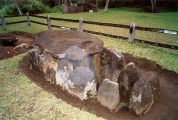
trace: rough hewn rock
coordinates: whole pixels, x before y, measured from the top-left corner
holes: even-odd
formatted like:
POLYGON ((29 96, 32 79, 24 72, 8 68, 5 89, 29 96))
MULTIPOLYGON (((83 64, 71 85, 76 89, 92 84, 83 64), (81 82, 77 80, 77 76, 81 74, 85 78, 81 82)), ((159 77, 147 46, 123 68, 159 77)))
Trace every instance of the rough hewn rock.
POLYGON ((59 55, 58 64, 58 70, 56 72, 56 82, 59 86, 59 83, 62 87, 63 85, 68 78, 70 73, 76 68, 79 67, 85 67, 93 71, 94 71, 93 68, 93 64, 91 59, 87 53, 82 49, 76 46, 72 46, 70 47, 65 51, 61 54, 59 55))
POLYGON ((82 100, 86 99, 91 96, 94 96, 96 93, 96 83, 94 78, 94 74, 90 69, 83 67, 77 67, 74 71, 73 70, 69 76, 67 81, 65 81, 64 86, 64 87, 69 93, 74 95, 78 97, 82 100))
POLYGON ((134 63, 130 62, 131 63, 128 63, 120 73, 119 76, 118 80, 120 87, 120 91, 122 98, 121 98, 123 102, 129 102, 130 96, 130 92, 135 83, 135 82, 139 80, 141 76, 139 72, 134 63))
POLYGON ((62 86, 63 86, 63 85, 68 78, 70 73, 74 70, 73 65, 71 61, 67 59, 59 59, 58 62, 58 68, 56 72, 56 84, 62 86))
POLYGON ((50 68, 48 68, 45 75, 45 79, 48 81, 50 81, 50 83, 55 84, 56 82, 56 76, 55 78, 56 71, 54 69, 50 68))
POLYGON ((144 81, 140 81, 140 80, 136 82, 131 92, 129 106, 129 112, 131 113, 135 113, 136 115, 140 115, 145 114, 149 111, 154 101, 153 94, 152 96, 151 86, 149 84, 145 84, 148 82, 144 81))
POLYGON ((58 65, 56 62, 53 61, 49 63, 49 66, 46 71, 45 78, 47 81, 50 81, 50 83, 55 84, 56 82, 56 75, 55 77, 56 73, 56 72, 58 65))
POLYGON ((34 48, 34 49, 29 50, 28 55, 29 60, 33 66, 35 68, 41 71, 42 71, 42 58, 39 54, 39 53, 38 49, 34 48))
POLYGON ((148 81, 151 87, 153 96, 156 100, 159 96, 160 92, 160 87, 159 78, 156 72, 152 71, 147 71, 149 72, 146 72, 142 78, 143 80, 148 81))
POLYGON ((105 78, 110 80, 116 82, 118 81, 118 77, 121 70, 122 69, 123 69, 125 61, 124 62, 124 57, 122 53, 118 51, 114 50, 110 48, 104 48, 102 52, 101 61, 102 59, 102 73, 104 77, 105 78))
POLYGON ((99 53, 94 55, 93 54, 92 59, 94 66, 95 79, 99 85, 100 84, 101 84, 104 78, 102 72, 101 58, 101 54, 99 53))
POLYGON ((135 83, 133 88, 132 89, 130 97, 129 110, 132 113, 134 113, 138 115, 146 114, 151 108, 154 101, 154 98, 158 97, 160 88, 159 83, 159 79, 155 72, 148 72, 146 73, 135 83))
POLYGON ((114 110, 119 104, 120 102, 119 87, 118 83, 117 82, 113 82, 107 79, 105 79, 99 87, 97 95, 97 100, 104 106, 110 109, 110 110, 114 110))
POLYGON ((50 54, 42 53, 41 52, 39 48, 37 47, 35 48, 34 48, 30 50, 29 49, 28 56, 29 60, 33 67, 40 71, 42 71, 43 73, 47 73, 46 72, 49 67, 49 66, 51 63, 56 61, 50 54))

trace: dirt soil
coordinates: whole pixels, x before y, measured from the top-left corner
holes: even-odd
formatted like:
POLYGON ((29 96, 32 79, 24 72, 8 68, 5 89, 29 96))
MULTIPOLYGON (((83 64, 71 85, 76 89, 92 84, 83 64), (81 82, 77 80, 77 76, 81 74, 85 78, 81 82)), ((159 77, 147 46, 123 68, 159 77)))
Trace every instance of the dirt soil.
MULTIPOLYGON (((24 58, 19 64, 19 67, 24 74, 32 81, 46 91, 65 101, 69 104, 80 109, 85 109, 85 110, 94 114, 99 117, 102 117, 111 120, 126 120, 130 119, 139 120, 178 120, 178 74, 174 73, 174 72, 163 69, 159 66, 152 62, 146 59, 142 59, 134 58, 132 55, 128 54, 124 54, 124 56, 126 60, 126 62, 134 62, 135 64, 138 68, 141 74, 143 74, 148 71, 154 71, 158 73, 160 78, 161 93, 158 100, 155 101, 151 109, 146 115, 142 116, 136 116, 132 115, 128 112, 128 108, 122 108, 119 112, 115 113, 104 107, 95 99, 92 99, 81 101, 77 98, 68 94, 68 93, 57 86, 51 85, 49 82, 45 81, 45 79, 44 74, 36 70, 31 70, 30 67, 30 63, 26 55, 24 58)), ((26 36, 28 35, 22 34, 24 35, 17 35, 17 37, 24 41, 22 43, 32 41, 32 37, 26 36)))
POLYGON ((19 39, 17 40, 19 41, 8 44, 6 43, 7 44, 2 44, 4 43, 0 42, 0 60, 3 59, 5 59, 13 57, 13 56, 21 54, 26 52, 30 49, 31 49, 33 41, 33 35, 28 33, 23 32, 19 32, 18 31, 14 32, 9 33, 13 35, 14 35, 19 39))

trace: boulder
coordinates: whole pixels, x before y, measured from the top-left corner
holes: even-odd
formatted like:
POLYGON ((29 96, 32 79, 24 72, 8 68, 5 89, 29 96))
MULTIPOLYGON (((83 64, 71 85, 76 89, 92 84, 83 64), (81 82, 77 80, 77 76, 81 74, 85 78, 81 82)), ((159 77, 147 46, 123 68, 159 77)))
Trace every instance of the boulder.
POLYGON ((118 83, 116 82, 111 81, 107 79, 104 79, 102 83, 99 87, 97 95, 97 100, 104 106, 110 109, 110 110, 114 110, 119 104, 120 102, 119 87, 118 83))
POLYGON ((101 54, 103 55, 101 55, 101 59, 102 63, 101 61, 102 67, 102 73, 105 79, 108 79, 115 82, 118 82, 119 72, 120 74, 121 69, 123 69, 125 63, 123 54, 120 52, 110 48, 104 48, 101 54))
POLYGON ((151 87, 153 96, 156 100, 159 96, 160 92, 160 88, 159 77, 156 72, 152 71, 147 71, 149 72, 146 72, 142 78, 143 79, 149 83, 151 87))
POLYGON ((94 68, 95 78, 96 82, 100 85, 102 82, 104 78, 103 74, 102 73, 102 68, 101 59, 101 55, 102 54, 98 53, 92 56, 92 60, 94 65, 93 64, 94 68))
POLYGON ((50 81, 50 83, 55 84, 56 82, 56 73, 58 65, 56 62, 53 61, 49 63, 49 66, 46 71, 45 78, 47 81, 50 81))
POLYGON ((131 91, 129 106, 129 110, 131 113, 135 113, 136 115, 140 115, 145 114, 150 110, 154 102, 154 98, 158 97, 160 90, 159 79, 155 72, 148 72, 144 74, 134 85, 131 91))
POLYGON ((68 78, 71 72, 74 70, 73 65, 73 64, 70 60, 66 59, 58 59, 58 68, 56 72, 56 84, 62 86, 63 88, 63 85, 68 78))
POLYGON ((134 63, 130 62, 131 63, 128 63, 120 73, 118 79, 118 80, 120 87, 120 92, 122 97, 122 101, 125 102, 127 102, 128 104, 130 96, 130 92, 135 83, 135 82, 139 80, 141 76, 139 72, 134 63))
POLYGON ((29 60, 33 67, 41 71, 42 71, 42 64, 41 66, 42 62, 42 58, 39 54, 39 53, 38 49, 34 48, 34 49, 29 50, 28 55, 29 60))
POLYGON ((78 67, 84 67, 88 68, 93 71, 94 71, 93 68, 93 63, 91 59, 85 50, 80 48, 77 46, 71 46, 67 49, 61 54, 59 55, 59 59, 66 59, 70 60, 70 61, 73 65, 73 67, 74 69, 78 67))
POLYGON ((71 94, 76 96, 82 100, 83 100, 96 95, 96 83, 94 77, 94 73, 89 69, 85 67, 78 67, 72 71, 68 78, 65 82, 63 86, 64 88, 65 89, 71 94))

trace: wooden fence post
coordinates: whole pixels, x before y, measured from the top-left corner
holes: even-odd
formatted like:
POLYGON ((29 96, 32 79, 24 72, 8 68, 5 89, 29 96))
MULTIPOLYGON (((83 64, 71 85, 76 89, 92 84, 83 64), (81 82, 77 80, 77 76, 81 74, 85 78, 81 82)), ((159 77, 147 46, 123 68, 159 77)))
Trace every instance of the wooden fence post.
POLYGON ((47 18, 48 30, 52 30, 51 25, 50 17, 51 16, 47 15, 47 18))
POLYGON ((129 41, 132 42, 134 41, 135 29, 135 23, 131 23, 129 31, 129 41))
POLYGON ((1 15, 1 21, 3 29, 4 30, 6 30, 6 27, 5 20, 3 15, 1 15))
POLYGON ((80 17, 79 22, 79 28, 80 32, 83 32, 84 29, 83 24, 83 19, 84 18, 80 17))
POLYGON ((29 14, 27 11, 26 15, 27 17, 27 21, 28 25, 30 25, 30 21, 29 14))

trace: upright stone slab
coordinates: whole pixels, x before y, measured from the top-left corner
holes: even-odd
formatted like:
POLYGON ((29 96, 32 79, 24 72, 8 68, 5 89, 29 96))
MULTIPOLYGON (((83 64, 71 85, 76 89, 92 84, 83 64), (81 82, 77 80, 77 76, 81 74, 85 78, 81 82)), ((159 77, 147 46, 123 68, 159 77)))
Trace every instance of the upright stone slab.
POLYGON ((68 59, 58 59, 58 68, 56 72, 56 84, 62 86, 62 88, 65 82, 68 78, 70 74, 74 69, 72 62, 68 59))
POLYGON ((102 62, 101 58, 101 54, 99 53, 94 55, 93 54, 92 58, 94 66, 95 77, 95 81, 96 80, 98 84, 101 84, 104 78, 103 74, 102 73, 102 63, 100 62, 102 62))
POLYGON ((130 91, 133 86, 134 86, 135 82, 139 80, 141 76, 138 70, 133 62, 129 62, 131 63, 128 63, 120 73, 119 76, 118 81, 120 85, 120 88, 124 90, 122 91, 128 92, 130 91))
POLYGON ((159 94, 160 90, 159 79, 155 72, 148 72, 144 74, 134 85, 131 92, 129 106, 129 110, 131 113, 135 113, 136 115, 140 115, 145 114, 150 110, 154 102, 154 98, 157 98, 159 94))
POLYGON ((118 82, 120 86, 119 89, 120 89, 121 101, 127 104, 129 103, 130 95, 131 90, 135 83, 135 82, 139 80, 141 76, 139 72, 134 63, 130 62, 131 63, 128 63, 120 73, 118 78, 118 82))
POLYGON ((111 80, 105 79, 99 87, 97 95, 97 100, 104 106, 110 109, 110 110, 114 110, 119 104, 120 102, 119 87, 118 83, 110 81, 111 80))
POLYGON ((85 67, 77 67, 69 76, 67 81, 65 81, 64 86, 64 87, 69 93, 78 97, 82 100, 86 99, 92 96, 95 96, 96 94, 96 83, 94 77, 94 73, 89 69, 85 67))
POLYGON ((29 50, 28 55, 29 60, 33 67, 40 71, 44 71, 42 70, 43 64, 42 66, 43 60, 42 58, 39 54, 39 50, 34 48, 34 49, 29 50))
POLYGON ((140 80, 136 82, 131 92, 129 106, 129 112, 133 114, 140 115, 146 114, 151 108, 154 101, 153 94, 152 96, 151 86, 148 84, 146 84, 146 81, 144 81, 140 80))
POLYGON ((118 82, 118 79, 120 71, 123 69, 125 63, 123 54, 120 52, 110 48, 104 48, 101 54, 101 62, 102 60, 101 64, 102 68, 101 67, 102 74, 105 79, 108 79, 115 82, 118 82))
POLYGON ((150 84, 152 91, 153 97, 156 99, 158 99, 160 92, 160 88, 159 77, 157 73, 153 71, 149 71, 147 72, 146 72, 142 78, 142 80, 144 80, 148 82, 148 84, 150 84))
POLYGON ((49 65, 46 71, 45 77, 47 81, 50 81, 50 83, 55 84, 56 82, 56 73, 58 66, 58 64, 56 62, 52 61, 49 63, 49 65))

